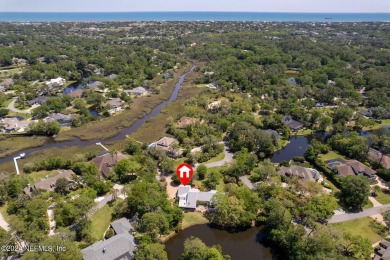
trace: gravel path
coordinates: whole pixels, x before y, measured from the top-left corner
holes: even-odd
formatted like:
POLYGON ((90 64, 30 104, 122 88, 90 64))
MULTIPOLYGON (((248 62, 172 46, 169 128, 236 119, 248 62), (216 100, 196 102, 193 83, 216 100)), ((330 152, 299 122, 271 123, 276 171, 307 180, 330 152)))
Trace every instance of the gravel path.
POLYGON ((383 205, 367 209, 357 213, 343 213, 335 214, 329 221, 329 223, 336 223, 343 222, 356 219, 373 216, 379 214, 381 214, 384 210, 389 209, 390 209, 390 204, 387 204, 383 205))

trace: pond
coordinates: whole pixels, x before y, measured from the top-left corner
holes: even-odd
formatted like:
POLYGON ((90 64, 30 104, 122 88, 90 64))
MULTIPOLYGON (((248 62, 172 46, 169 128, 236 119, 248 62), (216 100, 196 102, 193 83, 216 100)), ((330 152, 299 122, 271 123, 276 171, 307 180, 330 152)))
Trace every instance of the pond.
POLYGON ((62 93, 63 95, 67 95, 75 91, 75 90, 82 89, 86 86, 85 85, 79 82, 78 82, 71 84, 64 89, 62 93))
POLYGON ((295 136, 290 139, 290 143, 282 149, 276 152, 270 157, 272 162, 276 163, 280 163, 282 161, 289 161, 293 159, 293 157, 298 156, 304 156, 305 151, 306 151, 309 146, 309 141, 310 137, 306 136, 295 136))
POLYGON ((248 229, 245 231, 232 233, 222 230, 212 228, 206 224, 201 224, 186 229, 180 232, 165 242, 165 249, 168 254, 168 259, 178 260, 179 259, 184 249, 184 240, 192 236, 200 238, 203 242, 209 246, 216 245, 220 245, 222 249, 223 254, 226 254, 230 255, 232 260, 239 260, 243 259, 248 260, 271 260, 272 256, 270 249, 265 247, 259 243, 260 229, 256 227, 248 229))

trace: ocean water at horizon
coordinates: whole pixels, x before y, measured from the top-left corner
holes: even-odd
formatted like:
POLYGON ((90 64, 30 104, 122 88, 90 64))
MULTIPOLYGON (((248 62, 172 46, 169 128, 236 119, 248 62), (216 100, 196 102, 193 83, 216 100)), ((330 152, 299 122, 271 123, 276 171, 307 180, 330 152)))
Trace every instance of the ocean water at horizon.
POLYGON ((390 22, 390 13, 286 13, 244 12, 106 12, 97 13, 93 12, 80 12, 68 13, 54 12, 50 13, 28 12, 0 12, 0 22, 55 22, 100 21, 253 21, 298 22, 390 22))

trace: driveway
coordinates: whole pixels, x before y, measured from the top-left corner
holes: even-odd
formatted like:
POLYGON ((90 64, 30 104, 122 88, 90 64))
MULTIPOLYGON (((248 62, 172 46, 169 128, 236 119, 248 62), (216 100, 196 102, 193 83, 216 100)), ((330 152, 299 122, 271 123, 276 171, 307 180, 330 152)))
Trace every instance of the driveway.
POLYGON ((10 227, 8 223, 6 222, 1 213, 0 214, 0 227, 4 229, 5 231, 9 231, 10 229, 10 227))
POLYGON ((329 221, 328 223, 336 223, 343 222, 356 219, 373 216, 379 214, 381 214, 384 210, 389 209, 390 209, 390 204, 386 204, 384 205, 383 205, 367 209, 357 213, 347 213, 337 214, 332 217, 329 221))
POLYGON ((20 110, 16 108, 15 109, 15 105, 16 99, 12 100, 8 106, 8 109, 14 112, 19 113, 26 114, 30 114, 32 109, 33 109, 39 106, 40 105, 35 105, 28 109, 24 110, 20 110))
POLYGON ((203 164, 208 168, 219 167, 228 164, 233 161, 233 153, 230 152, 228 147, 225 143, 224 145, 224 155, 225 155, 224 159, 223 159, 219 161, 206 164, 203 164))
POLYGON ((250 189, 254 189, 254 187, 250 180, 249 180, 247 176, 242 176, 238 178, 250 189))

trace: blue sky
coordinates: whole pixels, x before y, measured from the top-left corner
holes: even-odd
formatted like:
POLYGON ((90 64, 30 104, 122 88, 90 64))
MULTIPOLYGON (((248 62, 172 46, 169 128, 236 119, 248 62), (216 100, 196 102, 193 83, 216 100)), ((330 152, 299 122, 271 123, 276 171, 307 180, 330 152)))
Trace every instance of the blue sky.
POLYGON ((146 11, 240 11, 263 12, 375 12, 390 13, 390 0, 0 0, 0 11, 47 12, 89 12, 146 11))

